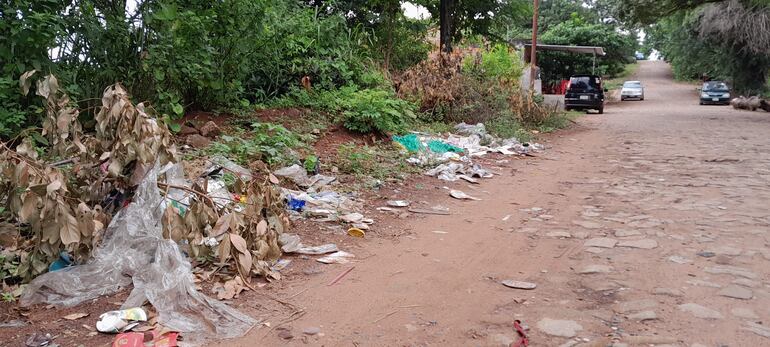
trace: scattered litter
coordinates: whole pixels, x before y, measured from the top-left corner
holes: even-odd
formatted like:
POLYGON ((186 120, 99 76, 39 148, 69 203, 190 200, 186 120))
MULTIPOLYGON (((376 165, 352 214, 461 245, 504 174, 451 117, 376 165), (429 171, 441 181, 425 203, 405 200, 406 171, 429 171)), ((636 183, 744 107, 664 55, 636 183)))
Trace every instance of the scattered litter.
POLYGON ((279 239, 278 241, 281 246, 281 250, 286 253, 293 253, 298 251, 302 246, 300 237, 296 234, 283 233, 279 235, 279 239))
POLYGON ((474 184, 478 184, 479 182, 478 180, 473 178, 466 175, 458 175, 457 178, 462 179, 466 181, 474 184))
POLYGON ((212 165, 201 174, 202 177, 207 176, 214 176, 219 174, 223 171, 227 171, 236 175, 245 182, 251 181, 252 177, 251 171, 220 155, 216 155, 208 159, 212 165))
POLYGON ((406 207, 410 205, 410 202, 405 200, 392 200, 387 202, 387 205, 393 207, 406 207))
POLYGON ((296 253, 310 255, 318 255, 336 252, 340 251, 339 250, 336 244, 325 244, 324 245, 312 247, 302 247, 297 250, 296 253))
POLYGON ((319 174, 309 177, 305 168, 297 164, 279 169, 273 172, 276 176, 285 177, 290 179, 297 185, 310 191, 314 191, 320 188, 328 185, 335 181, 336 177, 327 176, 319 174))
POLYGON ((455 127, 456 134, 450 134, 445 139, 417 132, 403 136, 394 136, 393 140, 395 144, 413 155, 406 160, 411 164, 425 166, 433 166, 433 168, 425 172, 426 175, 449 181, 465 180, 471 183, 478 183, 477 178, 491 178, 493 174, 472 161, 472 157, 482 156, 488 153, 500 153, 506 155, 531 155, 532 151, 542 150, 543 146, 537 144, 521 143, 516 138, 500 139, 489 134, 482 123, 473 125, 462 123, 455 127))
POLYGON ((28 347, 38 347, 47 346, 52 342, 53 337, 50 333, 34 332, 25 340, 25 345, 28 347))
MULTIPOLYGON (((135 192, 130 204, 120 210, 104 233, 104 240, 87 263, 74 266, 62 271, 49 272, 39 276, 28 284, 19 302, 23 306, 44 303, 68 307, 116 292, 122 288, 133 288, 122 307, 138 307, 147 302, 158 310, 158 322, 171 329, 184 333, 188 342, 210 338, 222 339, 243 336, 255 323, 254 319, 222 303, 199 292, 196 288, 190 262, 175 241, 163 237, 162 218, 164 214, 162 204, 165 200, 158 186, 158 178, 161 167, 156 164, 154 168, 148 171, 135 192)), ((112 315, 99 325, 106 330, 117 331, 120 318, 112 315)))
POLYGON ((67 320, 75 320, 86 317, 90 314, 86 313, 74 313, 64 316, 63 318, 67 320))
POLYGON ((288 209, 295 211, 300 212, 304 209, 306 203, 304 200, 296 199, 290 195, 287 198, 287 205, 288 209))
POLYGON ((62 251, 59 258, 55 261, 50 264, 49 268, 49 272, 57 271, 62 269, 73 265, 73 262, 69 255, 66 251, 62 251))
POLYGON ((179 334, 176 332, 158 332, 157 329, 150 332, 133 332, 121 333, 116 336, 111 347, 174 347, 178 346, 177 342, 179 334))
POLYGON ((703 251, 701 252, 695 253, 699 256, 707 258, 715 257, 716 255, 716 253, 715 252, 707 251, 703 251))
POLYGON ((116 333, 128 330, 135 326, 134 322, 141 321, 147 321, 147 314, 141 307, 136 307, 122 310, 112 311, 104 313, 99 316, 100 320, 96 322, 96 327, 99 332, 108 333, 116 333))
POLYGON ((470 196, 463 192, 458 190, 451 190, 449 195, 456 199, 465 200, 469 200, 480 201, 481 199, 470 196))
POLYGON ((389 212, 394 211, 394 209, 389 207, 378 207, 377 210, 380 211, 385 212, 389 212))
POLYGON ((507 287, 517 289, 531 290, 536 288, 537 286, 535 283, 519 281, 511 280, 505 280, 500 283, 507 287))
POLYGON ((352 254, 347 252, 342 251, 338 251, 323 257, 316 259, 316 261, 326 264, 342 264, 349 263, 351 258, 356 257, 352 254))
POLYGON ((507 215, 501 219, 503 220, 501 221, 508 221, 510 219, 511 215, 507 215))
POLYGON ((354 227, 347 230, 348 235, 355 237, 363 238, 365 236, 365 232, 362 230, 354 227))
POLYGON ((18 319, 14 319, 14 320, 7 321, 0 323, 0 328, 17 328, 22 327, 27 325, 28 323, 22 320, 18 319))
POLYGON ((441 234, 448 234, 448 232, 444 231, 434 230, 436 231, 432 231, 432 233, 441 234))
POLYGON ((271 270, 276 271, 280 271, 286 268, 292 261, 289 259, 279 259, 271 268, 271 270))
POLYGON ((522 322, 519 320, 515 320, 514 323, 514 327, 519 337, 519 341, 514 345, 514 344, 509 345, 512 347, 528 347, 529 345, 529 341, 528 337, 525 331, 529 328, 525 329, 522 325, 522 322))
POLYGON ((364 219, 364 216, 360 213, 354 212, 356 213, 351 213, 341 216, 340 215, 340 220, 351 224, 356 223, 362 223, 364 219))

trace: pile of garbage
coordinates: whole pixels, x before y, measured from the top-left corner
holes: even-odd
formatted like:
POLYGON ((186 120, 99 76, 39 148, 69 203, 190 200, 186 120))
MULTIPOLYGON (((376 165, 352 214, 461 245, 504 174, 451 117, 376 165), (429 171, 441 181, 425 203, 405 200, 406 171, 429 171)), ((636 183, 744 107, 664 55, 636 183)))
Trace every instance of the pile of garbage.
POLYGON ((394 136, 393 139, 395 144, 412 155, 407 161, 415 165, 433 167, 424 174, 447 181, 456 181, 460 179, 473 183, 477 183, 479 178, 490 178, 495 175, 472 161, 474 157, 480 157, 490 153, 499 153, 505 155, 515 155, 526 156, 543 149, 542 145, 535 143, 522 143, 515 138, 503 139, 498 138, 488 133, 483 123, 473 125, 461 123, 455 126, 455 133, 442 138, 422 133, 415 132, 404 136, 394 136))
MULTIPOLYGON (((174 140, 167 126, 143 104, 134 104, 120 83, 105 88, 95 118, 96 133, 85 134, 78 119, 79 111, 53 75, 40 76, 35 70, 23 74, 20 84, 25 95, 33 90, 47 105, 42 131, 24 131, 18 139, 0 145, 0 194, 8 209, 0 211, 3 257, 17 262, 18 266, 12 274, 16 282, 31 282, 10 291, 20 293, 22 306, 44 303, 59 306, 72 306, 132 287, 123 309, 138 308, 148 302, 157 312, 157 324, 185 335, 185 341, 229 338, 243 335, 256 324, 255 320, 200 292, 197 288, 200 280, 214 282, 218 299, 228 298, 249 284, 255 274, 270 280, 280 278, 281 236, 290 224, 278 180, 262 162, 255 162, 247 169, 221 157, 212 158, 211 165, 199 177, 185 177, 185 167, 178 163, 174 140), (207 259, 203 264, 212 268, 204 279, 193 273, 191 259, 207 259)), ((207 134, 217 133, 211 126, 207 134)))
POLYGON ((290 179, 301 190, 282 188, 282 196, 285 200, 294 218, 310 218, 320 222, 344 222, 355 228, 362 230, 368 230, 374 221, 360 213, 363 208, 363 203, 357 199, 355 194, 345 194, 334 191, 333 186, 337 178, 320 174, 308 176, 306 169, 296 164, 274 171, 274 175, 290 179))

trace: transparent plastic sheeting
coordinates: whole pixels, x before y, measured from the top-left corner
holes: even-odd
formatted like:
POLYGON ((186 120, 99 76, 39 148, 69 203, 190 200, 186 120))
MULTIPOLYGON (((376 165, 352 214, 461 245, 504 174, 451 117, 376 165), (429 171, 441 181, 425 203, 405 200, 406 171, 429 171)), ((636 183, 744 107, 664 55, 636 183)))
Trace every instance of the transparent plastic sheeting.
POLYGON ((149 172, 137 189, 132 203, 118 213, 105 232, 105 239, 101 246, 94 251, 93 257, 88 263, 44 274, 33 280, 26 288, 21 298, 21 304, 25 306, 41 303, 52 304, 56 306, 73 306, 100 296, 112 294, 133 284, 133 289, 121 308, 140 307, 147 300, 158 311, 158 322, 171 329, 184 333, 186 342, 201 343, 207 339, 233 338, 245 335, 256 323, 254 319, 216 300, 210 298, 196 290, 191 265, 173 240, 163 239, 161 220, 165 204, 156 183, 161 167, 157 164, 149 172))

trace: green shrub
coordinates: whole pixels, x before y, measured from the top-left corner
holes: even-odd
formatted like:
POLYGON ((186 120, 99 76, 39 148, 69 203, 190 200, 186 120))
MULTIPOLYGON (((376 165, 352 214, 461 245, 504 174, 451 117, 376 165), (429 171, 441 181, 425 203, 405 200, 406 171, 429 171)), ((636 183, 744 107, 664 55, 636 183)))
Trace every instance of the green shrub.
POLYGON ((277 99, 265 105, 267 107, 305 107, 330 113, 335 116, 340 115, 344 126, 350 130, 363 133, 375 132, 388 133, 399 133, 405 131, 408 124, 416 118, 415 112, 416 106, 408 101, 400 99, 392 92, 383 88, 361 89, 354 85, 347 85, 342 88, 314 93, 309 93, 302 89, 295 89, 285 96, 277 99))
POLYGON ((221 136, 221 141, 212 143, 206 150, 209 154, 217 154, 222 155, 231 159, 242 165, 247 165, 255 160, 261 160, 271 165, 285 164, 293 161, 296 159, 291 150, 301 145, 296 135, 282 126, 270 123, 254 123, 252 126, 251 136, 245 139, 243 130, 238 131, 233 135, 225 135, 221 136))
POLYGON ((410 121, 415 119, 414 109, 414 105, 405 100, 399 99, 392 93, 388 91, 375 89, 365 89, 352 93, 348 99, 342 100, 342 104, 344 120, 344 125, 347 129, 358 132, 365 133, 376 131, 383 133, 400 133, 406 130, 406 126, 410 121))
POLYGON ((517 52, 511 52, 506 44, 496 44, 488 50, 481 50, 478 56, 475 57, 471 55, 465 57, 463 64, 463 72, 475 75, 478 78, 483 79, 496 80, 508 84, 514 84, 518 82, 523 70, 523 64, 518 56, 517 52))
POLYGON ((27 117, 25 113, 18 102, 20 95, 18 83, 8 78, 0 78, 0 138, 7 138, 11 136, 21 129, 25 125, 27 117))

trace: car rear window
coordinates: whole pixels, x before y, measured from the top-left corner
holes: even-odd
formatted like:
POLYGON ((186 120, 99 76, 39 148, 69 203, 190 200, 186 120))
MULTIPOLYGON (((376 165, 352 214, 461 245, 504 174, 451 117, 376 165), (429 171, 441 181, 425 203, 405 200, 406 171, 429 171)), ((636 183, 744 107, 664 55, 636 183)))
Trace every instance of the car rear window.
POLYGON ((722 91, 727 90, 729 89, 727 85, 723 82, 709 82, 705 84, 703 89, 706 90, 713 90, 722 91))
POLYGON ((623 86, 629 88, 641 88, 641 83, 637 82, 625 82, 623 86))
POLYGON ((570 78, 570 89, 590 90, 599 88, 600 81, 597 77, 587 76, 576 76, 570 78))

